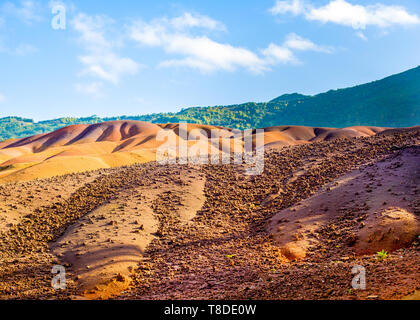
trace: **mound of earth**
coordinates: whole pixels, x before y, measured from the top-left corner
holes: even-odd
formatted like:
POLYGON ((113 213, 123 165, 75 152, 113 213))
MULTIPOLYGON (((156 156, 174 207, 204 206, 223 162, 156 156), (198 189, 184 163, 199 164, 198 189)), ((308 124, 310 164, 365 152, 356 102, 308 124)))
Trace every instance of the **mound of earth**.
POLYGON ((174 217, 184 224, 188 224, 202 206, 205 200, 203 193, 205 180, 202 174, 196 169, 183 169, 178 172, 163 169, 151 172, 144 172, 141 176, 142 184, 119 193, 118 197, 98 207, 86 215, 68 229, 63 236, 51 245, 52 253, 67 263, 71 263, 74 271, 78 276, 79 286, 89 298, 109 298, 117 287, 124 289, 129 283, 125 281, 143 258, 143 254, 152 240, 159 236, 161 220, 167 218, 157 216, 154 212, 158 205, 166 207, 172 205, 174 217), (178 201, 175 205, 166 204, 161 200, 169 195, 176 197, 178 201), (175 175, 180 179, 173 181, 175 175))
POLYGON ((405 248, 411 246, 413 242, 417 239, 420 234, 420 221, 414 214, 398 207, 389 207, 381 212, 380 216, 374 217, 365 225, 368 226, 358 233, 359 239, 354 249, 360 254, 370 254, 384 250, 384 251, 391 252, 401 248, 405 248))
MULTIPOLYGON (((196 140, 203 136, 211 138, 211 130, 217 131, 221 141, 209 139, 204 144, 197 141, 189 141, 188 145, 195 145, 204 153, 208 153, 210 146, 215 147, 222 153, 226 149, 222 148, 228 143, 232 151, 233 145, 238 143, 242 146, 242 141, 235 138, 232 129, 206 125, 188 124, 185 129, 178 124, 167 124, 161 125, 138 121, 112 121, 97 124, 75 125, 69 126, 50 133, 14 140, 5 141, 0 143, 0 183, 32 180, 38 178, 45 178, 67 174, 134 164, 155 161, 157 149, 166 141, 158 138, 158 134, 164 130, 172 131, 176 137, 177 143, 189 135, 194 135, 196 140)), ((345 137, 364 137, 371 136, 384 131, 384 128, 364 127, 355 127, 343 129, 318 128, 293 126, 267 127, 264 135, 265 145, 269 147, 278 147, 308 143, 318 141, 327 141, 345 137)))
POLYGON ((291 260, 303 258, 308 251, 315 250, 320 247, 321 243, 330 241, 335 245, 349 246, 358 254, 373 254, 383 250, 390 252, 402 248, 410 246, 417 238, 420 233, 420 227, 418 201, 420 190, 420 154, 418 149, 407 149, 396 156, 385 159, 376 159, 362 167, 352 171, 327 185, 311 197, 299 203, 276 214, 269 225, 268 230, 280 246, 283 253, 291 260))
MULTIPOLYGON (((327 139, 326 131, 291 127, 271 131, 275 135, 286 134, 301 142, 325 134, 320 140, 265 150, 264 169, 261 175, 251 176, 243 174, 249 166, 245 164, 203 165, 180 164, 162 165, 153 161, 29 181, 0 184, 0 299, 270 299, 415 299, 420 287, 420 244, 418 240, 420 129, 383 131, 379 134, 342 139, 327 139), (363 266, 366 270, 367 290, 351 290, 353 266, 363 266), (66 273, 66 289, 56 291, 50 283, 55 275, 51 271, 54 265, 64 266, 66 273), (389 252, 387 257, 379 259, 376 252, 383 249, 389 252)), ((116 140, 136 132, 127 129, 115 135, 108 132, 105 136, 116 140)), ((75 138, 61 138, 47 143, 67 144, 75 138)), ((79 135, 89 137, 84 128, 79 128, 79 135)), ((176 125, 167 125, 170 130, 177 130, 176 125)), ((112 141, 91 142, 86 143, 116 143, 112 141)), ((18 147, 10 148, 25 148, 21 140, 18 147)), ((46 141, 37 144, 41 149, 46 141)))

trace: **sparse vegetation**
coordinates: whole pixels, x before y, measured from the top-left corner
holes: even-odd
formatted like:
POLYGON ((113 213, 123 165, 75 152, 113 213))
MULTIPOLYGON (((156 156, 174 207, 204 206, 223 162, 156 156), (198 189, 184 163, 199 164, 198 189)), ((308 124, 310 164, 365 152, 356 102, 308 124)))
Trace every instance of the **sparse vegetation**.
POLYGON ((385 260, 388 256, 388 252, 384 250, 381 250, 381 251, 377 253, 378 258, 380 261, 385 260))

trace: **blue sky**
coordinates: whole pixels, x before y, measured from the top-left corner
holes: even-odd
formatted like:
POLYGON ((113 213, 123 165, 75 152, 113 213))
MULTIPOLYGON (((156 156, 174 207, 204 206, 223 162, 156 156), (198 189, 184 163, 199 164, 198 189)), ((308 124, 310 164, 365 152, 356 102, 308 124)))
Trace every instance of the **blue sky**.
POLYGON ((46 1, 0 1, 0 117, 14 115, 42 120, 66 116, 89 116, 94 114, 102 116, 129 115, 174 111, 193 106, 223 105, 254 101, 267 101, 285 93, 297 92, 311 94, 368 82, 418 66, 420 58, 420 1, 416 0, 241 0, 117 1, 46 1))

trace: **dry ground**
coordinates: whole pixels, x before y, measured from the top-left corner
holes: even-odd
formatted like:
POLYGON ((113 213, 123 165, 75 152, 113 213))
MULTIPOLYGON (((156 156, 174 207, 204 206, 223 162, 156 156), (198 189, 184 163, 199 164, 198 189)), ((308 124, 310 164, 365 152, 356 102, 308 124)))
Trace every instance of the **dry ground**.
MULTIPOLYGON (((156 159, 157 149, 166 143, 171 144, 175 147, 177 143, 187 139, 187 133, 190 137, 185 143, 193 145, 202 152, 208 153, 211 145, 214 150, 215 144, 219 145, 218 149, 223 152, 228 145, 231 150, 235 147, 242 148, 242 139, 238 139, 232 129, 213 126, 193 124, 155 124, 138 121, 112 121, 97 124, 75 125, 69 126, 52 132, 25 138, 0 142, 0 183, 27 181, 39 178, 45 178, 72 173, 148 162, 156 159), (158 136, 164 132, 172 138, 158 136)), ((342 137, 367 137, 382 132, 386 128, 366 127, 355 127, 340 129, 312 127, 288 126, 277 126, 264 129, 264 141, 266 146, 277 147, 323 141, 328 141, 342 137)))
POLYGON ((0 185, 0 299, 263 299, 398 299, 408 296, 420 288, 419 199, 420 129, 384 133, 369 137, 349 138, 271 149, 266 152, 264 173, 259 176, 245 176, 243 165, 165 166, 149 163, 68 175, 46 179, 0 185), (67 272, 67 290, 55 291, 51 286, 51 267, 56 264, 65 265, 67 272), (366 291, 350 290, 354 264, 366 267, 367 287, 366 291), (390 251, 388 258, 379 261, 375 251, 382 247, 390 251))

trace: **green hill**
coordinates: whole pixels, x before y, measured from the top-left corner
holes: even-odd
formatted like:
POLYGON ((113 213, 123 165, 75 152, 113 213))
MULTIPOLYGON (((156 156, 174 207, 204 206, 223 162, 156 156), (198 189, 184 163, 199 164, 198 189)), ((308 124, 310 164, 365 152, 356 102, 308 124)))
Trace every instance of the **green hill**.
POLYGON ((126 116, 103 118, 95 116, 83 118, 63 118, 38 122, 28 119, 16 117, 0 118, 0 141, 8 139, 28 136, 52 131, 72 124, 95 123, 114 120, 138 120, 156 123, 186 122, 216 125, 227 127, 243 129, 250 128, 259 128, 277 125, 292 125, 338 127, 344 127, 360 125, 387 127, 406 127, 420 125, 420 66, 408 71, 366 84, 344 89, 333 90, 313 96, 307 96, 296 93, 283 95, 268 102, 260 103, 251 102, 239 105, 188 108, 176 113, 164 113, 135 116, 126 116))
POLYGON ((308 96, 297 93, 294 93, 290 94, 285 94, 274 99, 270 101, 270 103, 285 102, 290 102, 299 100, 303 100, 307 98, 309 98, 312 96, 308 96))

